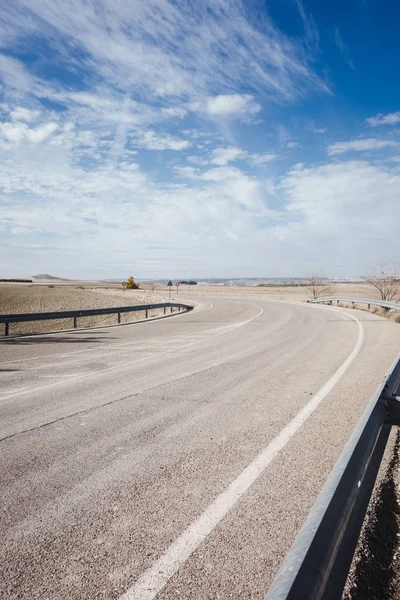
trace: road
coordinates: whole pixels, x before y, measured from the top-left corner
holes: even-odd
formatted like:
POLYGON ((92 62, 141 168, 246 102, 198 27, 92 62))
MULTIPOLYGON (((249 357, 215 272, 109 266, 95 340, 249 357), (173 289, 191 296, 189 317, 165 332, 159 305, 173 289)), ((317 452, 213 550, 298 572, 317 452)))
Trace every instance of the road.
POLYGON ((282 302, 204 297, 192 313, 146 323, 5 340, 0 341, 0 426, 2 498, 0 568, 0 598, 21 599, 216 600, 262 599, 273 577, 372 393, 400 350, 400 326, 366 312, 282 302))

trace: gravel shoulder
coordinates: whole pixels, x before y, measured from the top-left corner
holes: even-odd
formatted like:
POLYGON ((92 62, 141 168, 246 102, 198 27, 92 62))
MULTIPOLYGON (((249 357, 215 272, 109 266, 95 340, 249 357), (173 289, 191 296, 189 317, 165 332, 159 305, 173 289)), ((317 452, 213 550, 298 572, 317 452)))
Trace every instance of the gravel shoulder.
POLYGON ((399 464, 400 460, 400 436, 398 427, 393 427, 391 433, 368 510, 345 589, 342 600, 363 600, 370 597, 376 600, 395 600, 399 598, 400 590, 400 557, 399 548, 400 526, 400 496, 399 492, 400 476, 399 464))

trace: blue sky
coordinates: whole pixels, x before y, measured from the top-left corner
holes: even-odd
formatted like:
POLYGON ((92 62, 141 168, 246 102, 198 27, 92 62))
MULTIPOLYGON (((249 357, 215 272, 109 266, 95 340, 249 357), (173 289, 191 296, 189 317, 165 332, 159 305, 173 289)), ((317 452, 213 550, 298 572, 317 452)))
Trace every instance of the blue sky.
POLYGON ((331 277, 354 276, 375 269, 381 262, 394 269, 399 261, 400 171, 400 46, 398 32, 400 5, 393 1, 362 0, 327 2, 315 0, 272 0, 265 2, 230 0, 171 2, 164 0, 16 0, 0 7, 0 251, 0 276, 25 276, 43 271, 70 278, 140 277, 261 277, 302 276, 315 272, 331 277))

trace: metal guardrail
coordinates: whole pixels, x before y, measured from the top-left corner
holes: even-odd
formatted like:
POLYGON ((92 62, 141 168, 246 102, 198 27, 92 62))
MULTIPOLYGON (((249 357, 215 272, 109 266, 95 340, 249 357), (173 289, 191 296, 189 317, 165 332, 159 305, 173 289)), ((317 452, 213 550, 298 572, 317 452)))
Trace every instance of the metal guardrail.
POLYGON ((367 509, 392 425, 400 425, 400 354, 389 372, 382 381, 345 447, 270 588, 264 600, 340 600, 342 595, 367 509))
POLYGON ((162 303, 142 305, 116 307, 96 309, 90 309, 50 312, 32 313, 0 314, 0 323, 5 324, 5 336, 9 336, 9 324, 11 323, 60 319, 73 318, 73 327, 77 328, 77 318, 98 315, 117 314, 117 322, 121 323, 121 313, 140 311, 145 311, 145 317, 148 318, 148 310, 163 308, 166 315, 166 308, 170 308, 171 314, 173 308, 183 309, 188 311, 193 309, 193 306, 185 304, 167 302, 169 303, 162 303))
POLYGON ((315 303, 325 303, 327 302, 331 304, 335 301, 339 304, 339 302, 347 302, 352 303, 354 308, 355 304, 367 304, 369 309, 371 305, 379 306, 387 309, 400 310, 400 303, 392 302, 388 302, 379 300, 371 299, 358 298, 348 297, 342 297, 334 296, 332 297, 323 297, 315 299, 310 302, 315 303))

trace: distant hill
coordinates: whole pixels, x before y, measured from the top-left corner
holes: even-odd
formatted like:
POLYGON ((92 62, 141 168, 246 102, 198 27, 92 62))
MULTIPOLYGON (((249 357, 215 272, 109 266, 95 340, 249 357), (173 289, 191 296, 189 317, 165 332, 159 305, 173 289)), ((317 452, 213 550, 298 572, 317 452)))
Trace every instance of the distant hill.
POLYGON ((33 281, 34 280, 50 280, 65 281, 69 281, 68 279, 57 277, 47 274, 39 274, 32 276, 33 281))

